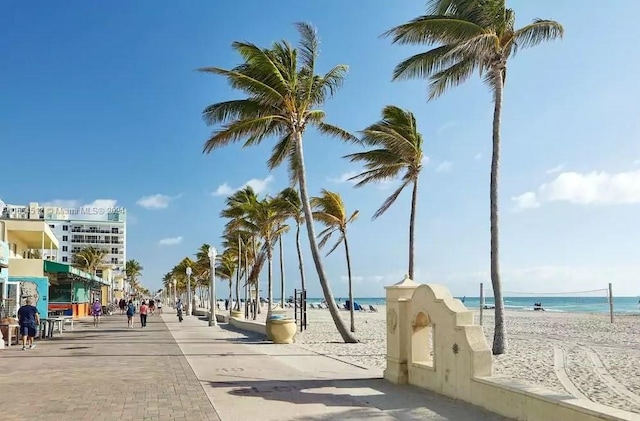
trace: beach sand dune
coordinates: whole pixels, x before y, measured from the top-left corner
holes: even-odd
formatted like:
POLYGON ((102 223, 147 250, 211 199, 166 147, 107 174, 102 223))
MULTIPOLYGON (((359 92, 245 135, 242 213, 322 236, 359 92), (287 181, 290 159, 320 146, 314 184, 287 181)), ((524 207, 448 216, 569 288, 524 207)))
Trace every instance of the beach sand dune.
MULTIPOLYGON (((504 376, 529 384, 539 385, 556 391, 585 397, 599 403, 634 412, 640 413, 640 316, 617 316, 614 324, 609 323, 609 315, 536 312, 507 312, 508 352, 504 355, 494 357, 494 375, 504 376)), ((360 366, 384 368, 386 355, 386 327, 384 306, 377 306, 378 312, 356 312, 356 335, 361 342, 357 344, 343 344, 327 310, 318 309, 308 310, 309 325, 306 331, 298 334, 295 342, 304 348, 360 366)), ((490 346, 493 338, 493 314, 487 310, 484 315, 484 331, 490 346)), ((348 321, 349 315, 348 311, 340 311, 344 320, 348 321)))

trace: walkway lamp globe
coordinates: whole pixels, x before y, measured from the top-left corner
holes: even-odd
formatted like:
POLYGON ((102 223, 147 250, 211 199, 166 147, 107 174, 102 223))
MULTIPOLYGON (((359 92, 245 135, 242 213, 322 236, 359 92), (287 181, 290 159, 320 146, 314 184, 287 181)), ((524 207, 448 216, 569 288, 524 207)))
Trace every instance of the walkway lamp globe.
POLYGON ((209 322, 209 326, 217 326, 217 320, 215 312, 216 310, 216 303, 217 299, 215 285, 215 262, 217 254, 216 247, 210 246, 208 251, 208 255, 210 264, 211 279, 210 292, 210 305, 209 322))
POLYGON ((187 282, 187 313, 185 314, 189 315, 193 313, 192 303, 191 290, 191 280, 192 270, 191 266, 186 268, 187 282))
POLYGON ((174 277, 172 280, 173 286, 173 296, 174 306, 176 305, 177 301, 177 291, 176 289, 177 285, 177 281, 174 277))

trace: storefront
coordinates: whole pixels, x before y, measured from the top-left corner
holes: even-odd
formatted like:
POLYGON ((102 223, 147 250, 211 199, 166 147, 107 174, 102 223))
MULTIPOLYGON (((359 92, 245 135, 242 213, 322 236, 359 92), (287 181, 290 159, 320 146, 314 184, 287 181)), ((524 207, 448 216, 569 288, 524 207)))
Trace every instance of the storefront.
POLYGON ((83 317, 89 315, 91 303, 95 300, 103 301, 103 296, 108 289, 102 288, 108 285, 107 281, 101 278, 79 270, 70 266, 54 262, 45 261, 44 266, 44 270, 47 274, 50 282, 48 311, 51 313, 57 313, 67 315, 71 315, 75 318, 83 317))
POLYGON ((9 254, 9 248, 8 243, 4 241, 0 241, 0 318, 9 317, 9 308, 13 307, 15 303, 12 304, 8 299, 8 276, 9 254))

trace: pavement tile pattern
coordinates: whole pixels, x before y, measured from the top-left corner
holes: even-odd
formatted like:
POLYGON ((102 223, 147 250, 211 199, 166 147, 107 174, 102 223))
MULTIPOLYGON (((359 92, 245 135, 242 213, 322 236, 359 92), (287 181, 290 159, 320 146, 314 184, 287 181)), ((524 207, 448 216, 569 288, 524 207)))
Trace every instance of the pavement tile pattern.
POLYGON ((67 331, 48 340, 38 341, 35 349, 23 351, 19 345, 0 351, 0 419, 13 421, 32 420, 46 421, 81 420, 103 421, 154 420, 163 421, 188 420, 216 421, 220 419, 189 364, 159 315, 150 316, 146 329, 141 329, 139 321, 132 330, 126 327, 126 315, 104 316, 100 326, 94 328, 91 319, 77 322, 73 331, 67 331))

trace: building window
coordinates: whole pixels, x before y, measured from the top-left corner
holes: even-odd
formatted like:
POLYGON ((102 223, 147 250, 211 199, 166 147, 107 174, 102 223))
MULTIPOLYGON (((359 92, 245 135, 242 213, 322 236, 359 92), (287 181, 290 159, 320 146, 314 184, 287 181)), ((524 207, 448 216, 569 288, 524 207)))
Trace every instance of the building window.
POLYGON ((101 278, 102 276, 102 271, 103 273, 102 269, 97 269, 95 274, 96 276, 101 278))
POLYGON ((68 250, 68 246, 63 246, 62 249, 63 252, 67 252, 68 250))
POLYGON ((49 227, 52 229, 56 228, 55 227, 55 225, 51 224, 49 224, 49 227))
POLYGON ((118 248, 111 248, 111 254, 117 254, 118 252, 118 248))
POLYGON ((62 241, 68 241, 68 235, 67 237, 66 235, 62 237, 62 241))
POLYGON ((119 232, 117 227, 115 228, 111 228, 111 233, 119 234, 117 233, 119 232))
POLYGON ((111 264, 118 264, 118 258, 111 258, 111 264))
POLYGON ((62 230, 64 231, 68 231, 68 225, 63 225, 62 230))
POLYGON ((67 256, 63 256, 62 258, 62 262, 67 262, 68 260, 67 256))

